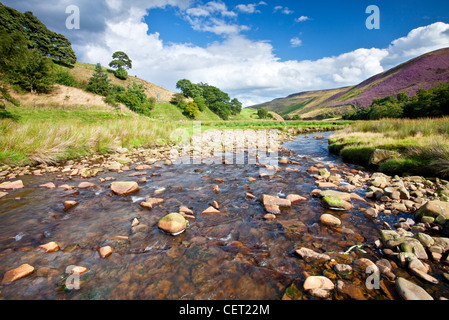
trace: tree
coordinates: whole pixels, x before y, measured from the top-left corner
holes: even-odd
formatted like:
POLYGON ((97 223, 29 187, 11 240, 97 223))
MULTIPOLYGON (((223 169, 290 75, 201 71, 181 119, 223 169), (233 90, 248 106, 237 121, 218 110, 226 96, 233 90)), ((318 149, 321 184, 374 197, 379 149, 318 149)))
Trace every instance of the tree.
POLYGON ((195 102, 191 101, 190 100, 187 104, 187 105, 184 110, 184 114, 188 117, 192 119, 196 118, 199 114, 199 110, 198 106, 195 102))
POLYGON ((149 116, 152 109, 153 109, 155 101, 154 101, 146 96, 143 86, 143 84, 138 84, 134 82, 132 86, 128 85, 126 93, 119 87, 116 88, 120 91, 116 96, 116 100, 121 103, 125 105, 131 110, 143 115, 149 116))
POLYGON ((114 73, 114 75, 118 78, 122 80, 126 80, 128 76, 128 72, 125 70, 128 70, 132 68, 132 61, 125 52, 121 51, 117 51, 111 56, 114 60, 109 63, 109 67, 116 69, 114 73))
POLYGON ((27 45, 29 49, 33 49, 43 56, 51 59, 55 62, 71 67, 75 64, 77 59, 70 42, 66 37, 61 34, 56 33, 50 30, 38 19, 30 12, 22 13, 12 8, 5 6, 0 3, 0 30, 3 30, 10 34, 16 32, 17 32, 23 35, 27 41, 27 45))
POLYGON ((19 85, 22 89, 30 91, 32 93, 46 93, 50 92, 53 88, 54 78, 54 72, 51 66, 51 63, 48 58, 44 57, 34 50, 32 50, 29 54, 28 58, 18 69, 15 73, 15 78, 12 83, 19 85))
POLYGON ((269 114, 268 110, 265 108, 260 108, 259 110, 258 108, 257 114, 260 119, 264 119, 268 118, 268 114, 269 114))
POLYGON ((114 60, 109 63, 109 67, 116 69, 121 68, 128 69, 126 70, 132 69, 132 61, 125 52, 120 51, 116 51, 112 56, 114 60))
POLYGON ((106 96, 109 94, 110 90, 110 80, 109 80, 107 72, 103 70, 103 69, 100 63, 98 63, 95 68, 95 70, 92 76, 89 80, 89 82, 86 88, 87 91, 97 94, 101 95, 106 96))

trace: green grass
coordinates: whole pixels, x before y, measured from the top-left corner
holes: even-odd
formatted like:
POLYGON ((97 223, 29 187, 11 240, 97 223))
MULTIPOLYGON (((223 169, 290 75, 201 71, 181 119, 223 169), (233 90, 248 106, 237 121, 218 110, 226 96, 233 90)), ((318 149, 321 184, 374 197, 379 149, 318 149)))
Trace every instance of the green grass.
POLYGON ((390 159, 380 164, 378 169, 388 174, 436 176, 445 178, 449 177, 449 118, 441 118, 437 119, 419 119, 415 120, 403 119, 384 119, 377 121, 359 121, 344 131, 329 138, 329 150, 334 153, 340 155, 344 161, 365 166, 369 165, 370 156, 375 149, 385 149, 399 152, 402 156, 397 159, 390 159))
POLYGON ((100 108, 73 107, 69 110, 62 110, 54 107, 50 108, 8 107, 8 111, 18 119, 0 119, 0 163, 14 165, 26 165, 38 163, 53 163, 61 160, 77 158, 96 153, 107 153, 111 148, 120 146, 130 149, 143 146, 149 147, 157 145, 171 144, 170 136, 175 129, 181 125, 176 122, 164 122, 138 116, 130 112, 122 114, 114 109, 100 108))

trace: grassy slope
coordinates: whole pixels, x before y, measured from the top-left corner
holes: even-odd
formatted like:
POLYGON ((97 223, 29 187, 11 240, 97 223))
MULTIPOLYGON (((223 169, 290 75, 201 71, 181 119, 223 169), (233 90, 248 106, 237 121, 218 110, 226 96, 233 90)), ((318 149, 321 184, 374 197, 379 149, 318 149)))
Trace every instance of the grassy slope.
MULTIPOLYGON (((323 102, 334 95, 346 90, 349 88, 337 88, 339 89, 324 90, 303 92, 303 93, 292 95, 285 98, 274 99, 273 101, 257 105, 252 107, 258 109, 264 107, 271 111, 277 112, 282 116, 290 116, 299 115, 303 118, 313 118, 320 114, 328 112, 321 105, 323 102)), ((334 112, 336 110, 330 110, 334 112)))
MULTIPOLYGON (((146 93, 148 97, 152 97, 157 98, 158 94, 161 102, 163 101, 167 102, 171 100, 171 98, 174 93, 171 91, 154 84, 138 78, 132 76, 132 70, 129 70, 130 74, 127 80, 121 80, 117 78, 112 74, 113 70, 107 68, 103 68, 109 72, 109 78, 113 84, 120 85, 126 87, 134 82, 143 84, 146 93)), ((70 74, 72 74, 77 81, 83 86, 87 84, 95 69, 95 65, 77 62, 74 68, 69 70, 70 74)))
POLYGON ((391 174, 405 175, 410 174, 429 176, 439 176, 447 178, 449 174, 449 118, 442 118, 438 119, 421 119, 415 120, 397 119, 393 120, 385 119, 378 121, 361 121, 346 130, 331 137, 329 141, 329 149, 342 157, 344 161, 367 166, 372 152, 376 149, 383 149, 396 151, 401 154, 401 158, 388 160, 379 166, 379 170, 391 174))
POLYGON ((252 107, 256 108, 265 107, 272 111, 279 112, 282 116, 299 114, 304 119, 311 119, 323 114, 341 114, 347 112, 351 105, 365 107, 369 106, 374 98, 381 98, 391 95, 395 95, 400 92, 405 92, 410 96, 415 94, 419 88, 429 89, 449 81, 449 48, 445 48, 428 53, 413 59, 391 69, 370 78, 357 85, 352 87, 329 90, 313 91, 305 92, 278 99, 252 107))

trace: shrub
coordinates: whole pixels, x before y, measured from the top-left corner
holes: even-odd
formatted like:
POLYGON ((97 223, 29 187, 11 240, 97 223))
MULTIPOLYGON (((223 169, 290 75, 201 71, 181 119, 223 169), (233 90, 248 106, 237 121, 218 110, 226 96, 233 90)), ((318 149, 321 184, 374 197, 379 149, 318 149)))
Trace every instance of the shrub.
POLYGON ((55 84, 56 83, 71 87, 79 87, 79 85, 75 78, 67 71, 69 70, 65 70, 61 68, 56 68, 55 84))
POLYGON ((118 68, 118 69, 114 71, 114 75, 119 79, 124 80, 126 80, 128 76, 128 72, 123 68, 118 68))

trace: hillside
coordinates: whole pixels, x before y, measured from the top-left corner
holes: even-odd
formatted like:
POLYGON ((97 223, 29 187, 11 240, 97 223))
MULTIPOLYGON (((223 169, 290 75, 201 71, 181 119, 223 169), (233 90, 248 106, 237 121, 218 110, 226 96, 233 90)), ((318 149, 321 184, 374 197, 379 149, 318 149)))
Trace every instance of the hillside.
MULTIPOLYGON (((155 84, 146 81, 130 75, 128 76, 127 80, 121 80, 117 78, 113 75, 113 70, 105 68, 103 68, 108 71, 109 78, 113 84, 120 85, 126 87, 134 82, 141 84, 143 84, 145 92, 148 97, 152 97, 157 99, 159 94, 159 102, 169 102, 174 92, 173 92, 155 84)), ((95 65, 77 62, 73 69, 69 69, 69 73, 81 84, 83 85, 87 84, 93 73, 95 68, 95 65)))
POLYGON ((375 98, 381 98, 403 92, 410 96, 415 95, 419 89, 429 89, 445 83, 449 82, 449 48, 444 48, 423 55, 370 78, 355 86, 336 89, 304 92, 291 95, 285 98, 276 99, 270 102, 254 106, 252 107, 257 109, 265 106, 268 110, 277 112, 284 116, 288 115, 292 116, 298 114, 304 119, 311 118, 318 118, 324 115, 341 114, 346 112, 352 106, 363 108, 369 107, 375 98))

